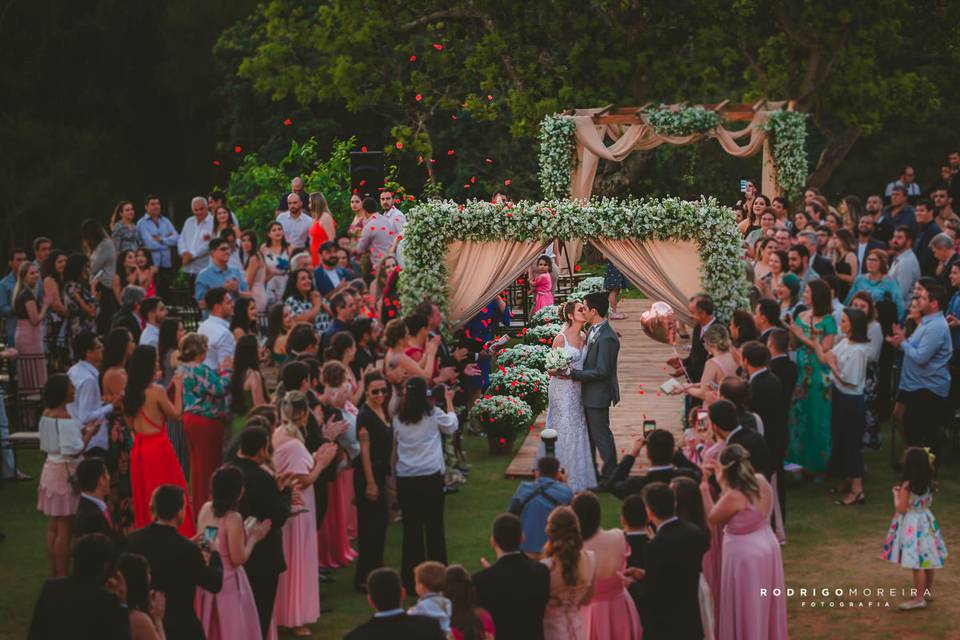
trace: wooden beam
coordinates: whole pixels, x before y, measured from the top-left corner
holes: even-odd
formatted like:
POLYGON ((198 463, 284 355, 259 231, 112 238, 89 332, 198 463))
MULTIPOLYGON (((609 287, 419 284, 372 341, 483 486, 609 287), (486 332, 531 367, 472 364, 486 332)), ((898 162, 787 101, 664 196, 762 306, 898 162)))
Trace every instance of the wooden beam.
MULTIPOLYGON (((757 109, 769 101, 762 100, 754 104, 734 103, 727 100, 719 103, 701 105, 705 108, 716 111, 725 122, 749 122, 754 118, 757 109)), ((609 105, 593 116, 594 122, 599 125, 641 124, 640 112, 649 107, 652 103, 648 102, 639 107, 613 107, 609 105)), ((768 104, 783 104, 782 102, 776 103, 772 102, 768 104)))

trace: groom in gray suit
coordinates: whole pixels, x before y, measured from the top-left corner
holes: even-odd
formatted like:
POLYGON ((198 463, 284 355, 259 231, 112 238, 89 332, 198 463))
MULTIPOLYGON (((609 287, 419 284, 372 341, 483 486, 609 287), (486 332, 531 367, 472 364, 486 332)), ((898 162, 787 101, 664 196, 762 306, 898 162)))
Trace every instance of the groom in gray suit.
POLYGON ((588 428, 592 458, 595 462, 598 449, 603 463, 597 479, 601 482, 610 477, 616 469, 617 459, 614 439, 609 426, 609 407, 618 403, 620 398, 617 374, 617 363, 620 346, 619 338, 606 319, 609 307, 609 294, 605 291, 588 294, 584 300, 586 320, 592 325, 586 341, 587 351, 581 370, 569 370, 567 374, 571 379, 582 382, 582 396, 588 428))

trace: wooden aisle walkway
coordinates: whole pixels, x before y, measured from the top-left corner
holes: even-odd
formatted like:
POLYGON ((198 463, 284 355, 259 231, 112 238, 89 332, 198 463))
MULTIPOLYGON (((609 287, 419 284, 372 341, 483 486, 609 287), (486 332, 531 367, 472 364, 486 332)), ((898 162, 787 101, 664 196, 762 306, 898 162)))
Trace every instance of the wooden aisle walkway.
MULTIPOLYGON (((643 419, 656 419, 658 428, 666 428, 673 432, 679 444, 682 428, 680 419, 683 405, 682 396, 667 396, 659 392, 659 386, 667 379, 668 373, 664 363, 673 353, 671 347, 653 340, 644 334, 639 322, 640 314, 650 307, 652 300, 623 300, 619 309, 629 317, 624 320, 613 321, 614 328, 620 334, 621 346, 618 371, 621 399, 620 403, 611 409, 611 428, 616 442, 618 459, 631 450, 633 439, 641 433, 643 419)), ((542 418, 533 432, 529 434, 506 471, 506 477, 531 477, 534 460, 539 443, 539 432, 543 427, 542 418)), ((632 474, 640 473, 642 466, 638 462, 633 469, 632 474)), ((645 456, 641 455, 640 463, 646 464, 645 456)))

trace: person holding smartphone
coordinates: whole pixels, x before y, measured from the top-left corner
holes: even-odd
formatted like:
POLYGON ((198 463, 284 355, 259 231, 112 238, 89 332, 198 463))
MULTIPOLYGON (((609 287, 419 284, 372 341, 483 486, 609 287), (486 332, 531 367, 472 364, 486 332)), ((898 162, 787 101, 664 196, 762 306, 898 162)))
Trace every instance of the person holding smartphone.
POLYGON ((598 487, 598 491, 607 491, 622 499, 630 495, 639 495, 647 485, 653 482, 663 482, 667 484, 676 477, 688 477, 699 483, 701 475, 700 469, 676 449, 674 435, 668 431, 657 429, 655 420, 647 420, 644 424, 644 434, 635 439, 630 454, 623 457, 609 480, 598 487), (636 459, 645 447, 650 465, 645 475, 630 477, 630 472, 636 459))

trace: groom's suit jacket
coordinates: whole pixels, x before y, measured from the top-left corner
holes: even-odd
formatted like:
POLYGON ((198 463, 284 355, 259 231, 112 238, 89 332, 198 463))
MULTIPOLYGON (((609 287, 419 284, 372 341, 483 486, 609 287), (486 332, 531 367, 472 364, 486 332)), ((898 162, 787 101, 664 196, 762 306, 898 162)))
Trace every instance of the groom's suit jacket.
POLYGON ((582 383, 582 397, 584 406, 588 408, 605 408, 618 403, 620 398, 617 374, 617 364, 620 342, 615 332, 608 322, 604 323, 592 331, 588 338, 588 348, 582 370, 572 370, 569 377, 582 383))

